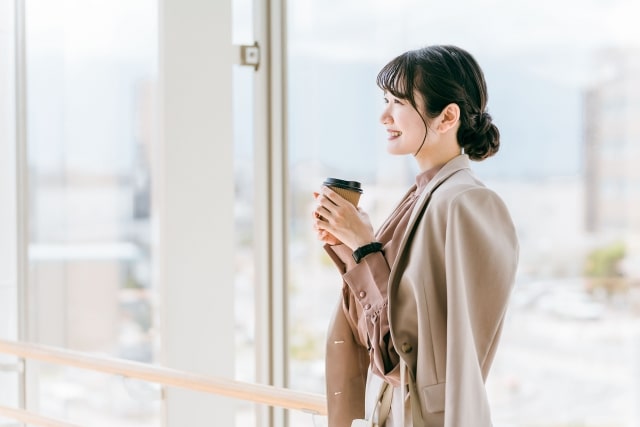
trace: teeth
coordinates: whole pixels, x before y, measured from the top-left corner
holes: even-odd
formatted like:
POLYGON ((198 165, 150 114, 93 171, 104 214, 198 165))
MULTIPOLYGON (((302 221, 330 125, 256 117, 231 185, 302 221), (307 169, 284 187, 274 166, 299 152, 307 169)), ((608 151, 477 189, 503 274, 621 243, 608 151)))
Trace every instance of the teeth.
POLYGON ((403 133, 399 131, 391 131, 390 134, 391 136, 396 137, 400 136, 403 133))

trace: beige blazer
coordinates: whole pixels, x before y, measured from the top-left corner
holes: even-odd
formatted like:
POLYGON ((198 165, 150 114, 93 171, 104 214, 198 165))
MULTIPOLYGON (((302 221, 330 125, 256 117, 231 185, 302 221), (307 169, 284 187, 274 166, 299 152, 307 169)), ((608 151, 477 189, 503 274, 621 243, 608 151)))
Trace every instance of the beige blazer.
MULTIPOLYGON (((448 162, 425 188, 414 208, 395 263, 391 268, 388 286, 388 309, 391 337, 397 351, 407 364, 416 381, 419 401, 412 395, 412 404, 419 403, 426 426, 465 427, 491 427, 490 411, 484 384, 494 357, 516 271, 519 251, 515 228, 506 207, 501 199, 473 176, 467 155, 461 155, 448 162)), ((349 427, 353 418, 362 418, 364 414, 364 394, 368 363, 367 349, 358 345, 353 335, 356 329, 344 314, 349 289, 345 286, 327 334, 326 365, 327 397, 330 427, 349 427)))

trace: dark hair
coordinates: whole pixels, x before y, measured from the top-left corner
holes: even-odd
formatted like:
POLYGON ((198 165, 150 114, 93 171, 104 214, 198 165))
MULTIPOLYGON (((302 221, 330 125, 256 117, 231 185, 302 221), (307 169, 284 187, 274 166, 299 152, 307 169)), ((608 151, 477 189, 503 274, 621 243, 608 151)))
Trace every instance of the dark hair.
POLYGON ((467 51, 455 46, 435 45, 403 53, 384 66, 377 76, 377 85, 398 98, 406 99, 422 115, 416 104, 415 91, 423 97, 427 118, 436 118, 448 104, 455 103, 460 107, 460 125, 457 135, 458 143, 472 160, 482 160, 491 156, 498 151, 500 143, 500 134, 498 129, 492 122, 492 118, 486 111, 488 95, 483 72, 474 58, 467 51))

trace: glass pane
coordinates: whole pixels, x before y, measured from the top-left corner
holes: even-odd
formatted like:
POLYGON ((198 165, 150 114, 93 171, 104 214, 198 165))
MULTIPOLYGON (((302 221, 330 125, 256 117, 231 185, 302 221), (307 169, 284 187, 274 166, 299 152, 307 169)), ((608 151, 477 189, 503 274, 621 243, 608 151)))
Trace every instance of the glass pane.
POLYGON ((232 42, 236 45, 253 44, 254 40, 254 21, 253 17, 254 13, 253 0, 232 0, 232 42))
MULTIPOLYGON (((257 379, 256 374, 257 358, 256 348, 255 253, 254 230, 254 167, 253 144, 253 69, 249 67, 233 66, 234 138, 235 150, 234 154, 235 170, 235 228, 236 243, 235 301, 236 333, 235 374, 237 380, 255 383, 257 379)), ((237 404, 237 427, 247 427, 256 425, 255 405, 249 402, 242 401, 237 404)))
MULTIPOLYGON (((16 205, 17 201, 16 164, 16 127, 15 123, 16 113, 15 49, 14 0, 0 0, 0 207, 0 339, 16 340, 18 333, 18 309, 16 239, 16 205)), ((19 403, 19 362, 16 357, 0 354, 0 405, 17 407, 19 403)), ((0 425, 9 425, 9 421, 0 417, 0 425)))
MULTIPOLYGON (((16 357, 0 353, 0 405, 14 408, 19 407, 21 372, 22 362, 16 357)), ((7 340, 17 340, 17 294, 15 286, 0 286, 0 339, 7 340)), ((4 419, 0 416, 0 426, 3 426, 4 419)))
MULTIPOLYGON (((157 4, 154 0, 105 2, 72 0, 26 2, 27 46, 29 201, 30 246, 29 339, 47 344, 145 362, 156 361, 156 290, 151 279, 152 258, 149 159, 155 144, 155 105, 157 70, 157 4)), ((44 365, 30 369, 32 376, 28 396, 32 408, 58 417, 95 423, 102 419, 107 425, 160 426, 160 388, 127 381, 114 382, 92 372, 72 372, 62 367, 44 365)))
POLYGON ((72 422, 78 425, 102 427, 133 427, 162 425, 159 421, 154 421, 150 413, 159 411, 161 404, 161 395, 158 385, 139 380, 68 367, 37 362, 32 362, 28 368, 37 372, 39 377, 39 408, 36 412, 72 422))
POLYGON ((393 158, 386 153, 384 129, 377 121, 382 108, 382 94, 375 84, 376 73, 386 62, 402 52, 430 44, 456 44, 472 52, 484 70, 490 94, 489 109, 501 132, 502 145, 496 157, 472 166, 478 175, 507 202, 517 226, 521 247, 519 274, 502 340, 488 384, 495 425, 550 427, 560 425, 628 425, 638 419, 635 407, 640 388, 637 371, 639 280, 640 180, 635 163, 639 153, 640 130, 635 119, 640 111, 640 40, 632 17, 640 13, 638 2, 623 1, 612 4, 572 1, 535 3, 535 9, 522 2, 423 2, 408 0, 393 3, 362 1, 349 2, 308 0, 288 3, 288 109, 290 210, 289 247, 290 386, 314 392, 324 392, 324 342, 327 324, 339 294, 341 279, 311 229, 312 194, 327 176, 362 181, 364 190, 360 206, 369 213, 374 226, 379 226, 412 183, 417 172, 412 158, 393 158))
MULTIPOLYGON (((233 65, 233 117, 235 196, 235 252, 236 256, 235 289, 236 348, 235 355, 235 376, 238 380, 253 383, 257 382, 256 369, 258 365, 256 347, 256 316, 255 245, 253 216, 255 215, 254 190, 255 175, 253 109, 254 111, 254 76, 255 72, 253 68, 233 65)), ((253 0, 232 0, 232 40, 235 45, 246 45, 253 44, 253 0)), ((246 401, 238 401, 236 405, 236 427, 252 427, 258 424, 256 405, 246 401)))

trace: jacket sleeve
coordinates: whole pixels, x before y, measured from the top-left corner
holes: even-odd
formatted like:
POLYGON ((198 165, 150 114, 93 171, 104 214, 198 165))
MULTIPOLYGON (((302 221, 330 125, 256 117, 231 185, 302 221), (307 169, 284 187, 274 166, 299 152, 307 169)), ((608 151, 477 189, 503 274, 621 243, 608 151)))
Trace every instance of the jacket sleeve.
POLYGON ((349 304, 345 304, 345 315, 355 327, 354 333, 359 337, 360 341, 370 352, 372 372, 394 385, 399 385, 399 358, 390 336, 387 306, 388 302, 387 291, 390 268, 383 252, 376 252, 365 257, 359 264, 355 263, 351 256, 351 250, 343 244, 334 246, 325 246, 325 249, 343 275, 343 280, 347 287, 347 293, 344 298, 349 304))
POLYGON ((332 427, 350 427, 353 419, 362 418, 365 412, 365 390, 369 358, 366 348, 361 345, 354 334, 351 318, 353 310, 357 310, 357 305, 351 304, 349 291, 345 286, 330 323, 327 336, 325 365, 326 379, 326 388, 328 415, 328 425, 332 427))
POLYGON ((507 306, 509 296, 514 282, 518 259, 518 244, 515 229, 507 209, 502 201, 494 192, 483 187, 475 187, 459 193, 450 203, 447 216, 445 247, 445 262, 447 297, 447 334, 445 412, 445 427, 470 426, 491 427, 490 411, 484 383, 494 356, 507 306))

